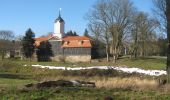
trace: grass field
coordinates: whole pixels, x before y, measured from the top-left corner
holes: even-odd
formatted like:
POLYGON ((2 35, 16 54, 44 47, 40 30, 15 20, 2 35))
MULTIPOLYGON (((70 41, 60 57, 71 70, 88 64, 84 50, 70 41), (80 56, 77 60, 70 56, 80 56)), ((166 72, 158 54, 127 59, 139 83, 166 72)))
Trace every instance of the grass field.
POLYGON ((146 69, 165 69, 165 65, 166 59, 160 58, 150 57, 152 58, 142 58, 136 59, 122 58, 118 60, 116 64, 110 62, 108 63, 102 60, 101 62, 81 63, 73 63, 51 62, 34 62, 15 60, 15 59, 0 61, 0 96, 1 100, 104 100, 104 98, 112 98, 115 100, 170 100, 170 86, 159 86, 156 80, 165 76, 157 77, 151 77, 143 76, 135 74, 130 74, 122 73, 115 71, 92 70, 88 71, 69 71, 53 70, 34 68, 28 65, 34 64, 49 65, 60 66, 73 67, 77 67, 84 66, 82 67, 91 66, 96 66, 100 65, 101 66, 106 65, 111 66, 119 66, 136 67, 146 69), (43 81, 52 80, 59 80, 57 79, 74 80, 79 80, 95 82, 96 84, 96 88, 69 87, 62 87, 43 89, 39 90, 35 89, 27 90, 24 89, 26 84, 31 83, 35 83, 43 81), (27 64, 28 66, 23 66, 27 64))
POLYGON ((32 61, 32 62, 17 60, 13 59, 13 61, 11 58, 10 62, 15 62, 16 64, 16 62, 22 66, 25 65, 37 64, 44 65, 58 66, 71 67, 82 67, 99 66, 118 66, 133 67, 147 69, 154 69, 165 70, 166 68, 166 59, 162 57, 149 57, 145 58, 131 59, 127 57, 123 57, 121 58, 115 63, 111 62, 113 61, 108 62, 107 63, 105 59, 101 59, 99 62, 95 62, 83 63, 84 62, 77 63, 61 62, 54 62, 56 61, 50 62, 38 62, 32 61))
POLYGON ((67 87, 61 88, 61 87, 59 88, 51 89, 35 90, 25 91, 17 90, 17 91, 13 89, 14 90, 9 90, 4 92, 0 94, 1 100, 104 100, 104 98, 108 98, 109 97, 114 99, 112 100, 169 100, 170 98, 170 94, 158 92, 150 91, 148 92, 127 90, 123 89, 111 89, 99 88, 101 89, 95 88, 77 88, 73 87, 65 88, 67 87), (8 94, 5 93, 7 92, 8 94))

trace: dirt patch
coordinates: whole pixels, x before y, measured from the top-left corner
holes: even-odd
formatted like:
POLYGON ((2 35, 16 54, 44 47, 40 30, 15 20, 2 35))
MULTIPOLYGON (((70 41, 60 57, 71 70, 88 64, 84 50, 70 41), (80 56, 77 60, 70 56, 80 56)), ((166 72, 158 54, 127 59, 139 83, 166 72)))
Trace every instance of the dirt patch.
POLYGON ((47 81, 35 84, 31 84, 33 83, 25 85, 26 88, 32 88, 39 89, 48 88, 63 87, 95 87, 95 83, 91 82, 79 81, 75 80, 77 81, 62 80, 59 80, 55 81, 47 81))

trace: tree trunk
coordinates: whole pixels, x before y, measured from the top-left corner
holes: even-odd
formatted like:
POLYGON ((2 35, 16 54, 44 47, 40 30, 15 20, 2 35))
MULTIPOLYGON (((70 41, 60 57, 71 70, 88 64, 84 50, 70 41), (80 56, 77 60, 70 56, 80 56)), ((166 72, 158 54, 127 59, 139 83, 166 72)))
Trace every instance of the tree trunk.
POLYGON ((127 55, 127 47, 125 45, 124 51, 124 55, 127 55))
POLYGON ((118 57, 118 48, 116 46, 114 49, 113 60, 113 61, 115 64, 118 57))
POLYGON ((168 46, 167 59, 167 66, 166 70, 167 68, 167 72, 168 76, 167 74, 168 78, 167 76, 168 82, 169 84, 170 82, 170 1, 168 0, 166 0, 166 10, 167 24, 167 32, 168 46))
MULTIPOLYGON (((113 63, 116 63, 116 48, 115 50, 116 47, 114 45, 114 37, 112 37, 112 55, 113 59, 112 57, 113 63)), ((112 34, 112 36, 113 36, 113 35, 112 34)))
POLYGON ((116 63, 116 48, 114 48, 113 51, 113 63, 116 63))
POLYGON ((137 54, 138 44, 138 29, 135 29, 135 43, 134 56, 135 60, 137 58, 137 54))
POLYGON ((145 46, 144 41, 143 39, 142 48, 142 57, 144 57, 144 52, 145 50, 144 51, 145 47, 144 44, 145 46))
POLYGON ((131 50, 130 53, 130 59, 132 59, 134 55, 134 50, 131 50))
POLYGON ((107 62, 109 62, 109 44, 106 44, 106 50, 107 62))
POLYGON ((167 76, 168 82, 169 84, 170 82, 170 43, 169 41, 168 46, 167 59, 167 69, 166 67, 167 71, 167 74, 168 78, 167 76))
POLYGON ((29 61, 31 62, 31 58, 33 57, 29 57, 29 61))
POLYGON ((4 50, 2 50, 2 60, 3 60, 5 55, 4 50))
POLYGON ((137 56, 137 47, 135 45, 134 53, 134 57, 136 60, 137 56))

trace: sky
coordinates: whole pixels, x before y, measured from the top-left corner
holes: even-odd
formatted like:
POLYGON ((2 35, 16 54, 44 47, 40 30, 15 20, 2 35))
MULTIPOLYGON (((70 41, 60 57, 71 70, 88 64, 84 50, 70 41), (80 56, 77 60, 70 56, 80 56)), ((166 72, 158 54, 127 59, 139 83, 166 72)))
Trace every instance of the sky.
MULTIPOLYGON (((59 8, 63 9, 61 11, 61 15, 62 17, 65 21, 65 32, 69 31, 70 30, 76 31, 79 35, 82 35, 84 31, 87 26, 88 21, 84 18, 85 16, 88 12, 91 7, 95 4, 96 0, 0 0, 0 5, 1 3, 0 10, 0 30, 10 30, 14 32, 16 36, 20 36, 19 35, 23 36, 28 28, 31 28, 37 37, 44 35, 45 35, 49 32, 53 32, 54 22, 54 20, 58 17, 59 9, 59 8)), ((152 13, 153 3, 152 5, 152 0, 131 0, 134 4, 134 5, 139 11, 143 11, 148 13, 152 13)))

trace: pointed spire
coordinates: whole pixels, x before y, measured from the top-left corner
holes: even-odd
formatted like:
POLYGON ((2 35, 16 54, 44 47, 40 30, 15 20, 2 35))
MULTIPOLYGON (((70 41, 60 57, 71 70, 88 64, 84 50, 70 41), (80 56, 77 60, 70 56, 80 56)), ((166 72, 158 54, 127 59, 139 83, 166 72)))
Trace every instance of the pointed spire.
POLYGON ((64 22, 64 21, 61 16, 61 7, 59 10, 59 15, 57 19, 56 18, 55 22, 59 21, 60 22, 64 22))
POLYGON ((61 8, 59 8, 59 17, 61 17, 61 8))

